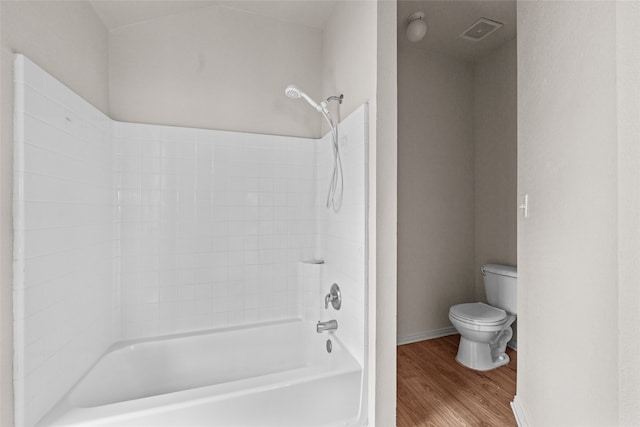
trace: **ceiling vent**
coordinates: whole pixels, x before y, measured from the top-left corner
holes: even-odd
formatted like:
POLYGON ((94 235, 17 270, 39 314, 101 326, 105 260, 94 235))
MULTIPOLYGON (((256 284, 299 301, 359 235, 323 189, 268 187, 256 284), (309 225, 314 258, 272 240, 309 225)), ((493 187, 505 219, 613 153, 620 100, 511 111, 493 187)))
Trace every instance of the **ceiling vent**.
POLYGON ((484 18, 480 18, 472 25, 462 33, 461 32, 460 37, 469 40, 476 42, 481 40, 485 38, 494 32, 503 27, 502 23, 484 18))

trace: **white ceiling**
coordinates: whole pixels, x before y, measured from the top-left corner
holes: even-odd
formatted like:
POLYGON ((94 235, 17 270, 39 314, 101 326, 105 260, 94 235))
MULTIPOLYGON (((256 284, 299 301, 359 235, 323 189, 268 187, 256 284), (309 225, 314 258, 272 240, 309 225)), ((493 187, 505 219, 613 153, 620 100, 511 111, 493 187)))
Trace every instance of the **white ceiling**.
POLYGON ((282 21, 296 23, 318 29, 324 28, 335 5, 338 0, 194 0, 89 0, 105 25, 110 30, 123 26, 133 24, 166 16, 218 5, 237 9, 282 21))
POLYGON ((465 1, 453 0, 399 0, 398 5, 398 44, 428 51, 435 51, 461 59, 473 61, 496 49, 504 43, 516 37, 516 0, 469 0, 465 1), (504 27, 489 35, 486 39, 476 42, 463 39, 458 36, 481 17, 504 23, 504 27), (407 40, 405 33, 409 16, 415 11, 423 11, 428 28, 426 36, 422 41, 414 43, 407 40))

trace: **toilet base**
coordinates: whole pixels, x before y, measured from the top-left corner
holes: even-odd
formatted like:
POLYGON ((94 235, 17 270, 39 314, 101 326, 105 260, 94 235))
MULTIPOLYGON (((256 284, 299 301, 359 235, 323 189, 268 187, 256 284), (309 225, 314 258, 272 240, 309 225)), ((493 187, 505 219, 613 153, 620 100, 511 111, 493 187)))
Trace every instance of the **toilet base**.
POLYGON ((491 370, 509 363, 511 358, 504 352, 504 348, 499 353, 494 350, 495 356, 495 360, 492 354, 492 346, 488 343, 477 342, 461 337, 456 360, 462 365, 474 370, 483 371, 491 370))

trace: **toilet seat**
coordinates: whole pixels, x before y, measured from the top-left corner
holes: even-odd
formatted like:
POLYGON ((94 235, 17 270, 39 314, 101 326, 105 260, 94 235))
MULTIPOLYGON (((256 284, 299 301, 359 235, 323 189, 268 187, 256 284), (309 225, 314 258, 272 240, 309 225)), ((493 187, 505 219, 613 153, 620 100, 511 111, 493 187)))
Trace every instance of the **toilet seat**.
POLYGON ((508 316, 507 315, 506 311, 483 303, 466 303, 452 306, 450 309, 450 316, 461 322, 477 325, 492 326, 498 325, 504 322, 508 316))

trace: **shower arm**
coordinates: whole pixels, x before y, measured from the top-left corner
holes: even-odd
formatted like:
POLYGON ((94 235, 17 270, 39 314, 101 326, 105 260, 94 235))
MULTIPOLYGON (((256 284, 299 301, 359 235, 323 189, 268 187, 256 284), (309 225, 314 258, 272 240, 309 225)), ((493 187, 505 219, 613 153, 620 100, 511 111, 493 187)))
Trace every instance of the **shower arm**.
POLYGON ((342 104, 344 96, 345 95, 341 94, 338 96, 331 96, 326 99, 327 102, 336 101, 338 101, 339 104, 342 104))

